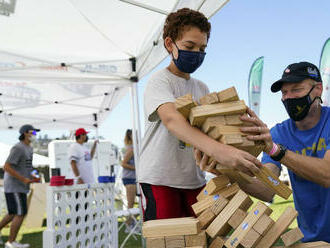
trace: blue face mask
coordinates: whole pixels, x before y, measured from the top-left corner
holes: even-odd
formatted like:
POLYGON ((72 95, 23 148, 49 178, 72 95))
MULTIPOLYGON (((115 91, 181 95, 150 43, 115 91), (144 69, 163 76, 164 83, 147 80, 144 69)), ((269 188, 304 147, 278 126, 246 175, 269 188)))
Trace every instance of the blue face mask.
POLYGON ((179 70, 185 73, 192 73, 197 70, 197 69, 202 63, 206 54, 205 52, 190 51, 184 50, 179 49, 175 43, 174 43, 178 50, 178 57, 176 60, 173 56, 173 60, 175 64, 179 70))

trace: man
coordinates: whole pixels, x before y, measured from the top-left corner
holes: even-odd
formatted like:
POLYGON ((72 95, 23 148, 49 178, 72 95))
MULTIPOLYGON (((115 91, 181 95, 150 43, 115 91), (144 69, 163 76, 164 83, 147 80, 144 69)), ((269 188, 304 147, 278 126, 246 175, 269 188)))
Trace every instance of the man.
MULTIPOLYGON (((323 241, 330 242, 330 155, 330 108, 321 106, 322 82, 319 70, 315 65, 307 62, 301 62, 289 65, 284 71, 281 79, 275 82, 271 87, 272 92, 282 91, 282 101, 290 117, 290 119, 278 124, 269 131, 266 125, 257 117, 253 111, 249 110, 250 117, 242 117, 242 120, 249 121, 255 124, 257 127, 245 127, 240 130, 247 132, 257 132, 261 134, 247 137, 251 140, 263 140, 267 145, 261 162, 279 176, 282 164, 287 167, 289 172, 293 193, 295 207, 298 212, 298 225, 304 235, 303 242, 318 241, 323 241)), ((263 187, 260 186, 260 182, 246 187, 245 190, 252 192, 260 198, 268 200, 272 198, 272 194, 263 187)))
POLYGON ((33 149, 30 145, 35 138, 36 134, 40 130, 35 128, 31 125, 27 124, 22 126, 19 131, 20 135, 19 138, 20 142, 13 146, 7 159, 4 166, 5 175, 4 176, 4 188, 8 212, 8 214, 4 217, 0 223, 0 230, 11 222, 9 237, 8 241, 5 244, 5 248, 26 248, 30 246, 29 244, 22 244, 15 241, 20 228, 25 216, 27 213, 27 194, 29 190, 29 185, 35 182, 39 182, 39 179, 35 177, 31 174, 33 170, 32 163, 33 153, 33 149))
POLYGON ((90 152, 84 144, 88 141, 87 131, 83 128, 76 129, 75 136, 76 142, 71 145, 69 152, 69 157, 72 169, 78 184, 91 183, 95 183, 92 163, 92 159, 93 159, 98 141, 96 140, 93 145, 90 152))

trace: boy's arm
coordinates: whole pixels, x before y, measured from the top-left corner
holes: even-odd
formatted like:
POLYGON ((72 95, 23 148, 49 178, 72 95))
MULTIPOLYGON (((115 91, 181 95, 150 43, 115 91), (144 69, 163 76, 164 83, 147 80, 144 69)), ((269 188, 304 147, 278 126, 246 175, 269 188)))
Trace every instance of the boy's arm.
POLYGON ((198 129, 191 126, 186 120, 176 109, 174 103, 169 102, 163 104, 158 107, 157 112, 159 117, 168 130, 179 139, 183 141, 192 145, 203 152, 212 157, 220 163, 247 173, 251 174, 251 170, 258 174, 259 170, 258 167, 261 167, 261 162, 250 154, 244 151, 237 149, 234 147, 222 144, 213 139, 209 137, 198 129))
POLYGON ((29 184, 35 181, 33 180, 32 180, 21 175, 15 170, 12 167, 10 163, 6 162, 4 166, 4 171, 5 171, 13 177, 14 177, 25 184, 29 184))

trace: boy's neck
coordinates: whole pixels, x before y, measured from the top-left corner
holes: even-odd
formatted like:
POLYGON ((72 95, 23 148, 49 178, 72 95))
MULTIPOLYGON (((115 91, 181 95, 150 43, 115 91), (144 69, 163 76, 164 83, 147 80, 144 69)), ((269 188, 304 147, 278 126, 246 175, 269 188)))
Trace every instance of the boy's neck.
POLYGON ((171 73, 179 77, 181 77, 187 80, 191 79, 190 78, 190 74, 189 73, 185 73, 179 70, 176 66, 172 60, 170 64, 167 68, 171 73))

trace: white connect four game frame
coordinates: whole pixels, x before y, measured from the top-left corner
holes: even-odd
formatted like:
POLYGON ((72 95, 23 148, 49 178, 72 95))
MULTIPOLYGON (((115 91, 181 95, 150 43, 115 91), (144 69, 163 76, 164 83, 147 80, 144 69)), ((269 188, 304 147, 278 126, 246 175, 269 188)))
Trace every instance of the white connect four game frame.
POLYGON ((114 213, 114 183, 97 184, 85 184, 69 186, 52 187, 50 186, 47 187, 47 228, 43 233, 43 248, 118 248, 118 224, 117 219, 114 213))

